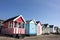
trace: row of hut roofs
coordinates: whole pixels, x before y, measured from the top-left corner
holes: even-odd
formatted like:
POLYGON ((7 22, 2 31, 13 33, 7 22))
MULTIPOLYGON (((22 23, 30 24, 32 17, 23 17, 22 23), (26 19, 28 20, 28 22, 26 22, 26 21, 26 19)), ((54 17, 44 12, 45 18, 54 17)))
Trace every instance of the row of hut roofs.
MULTIPOLYGON (((59 28, 56 26, 47 24, 43 24, 39 21, 32 20, 28 20, 26 21, 21 14, 20 16, 16 16, 8 19, 6 21, 2 20, 0 20, 0 32, 4 34, 10 34, 8 35, 16 34, 20 34, 33 35, 39 35, 47 33, 57 33, 59 28), (20 29, 19 30, 19 28, 20 28, 20 29)), ((59 29, 59 31, 60 31, 60 30, 59 29)))

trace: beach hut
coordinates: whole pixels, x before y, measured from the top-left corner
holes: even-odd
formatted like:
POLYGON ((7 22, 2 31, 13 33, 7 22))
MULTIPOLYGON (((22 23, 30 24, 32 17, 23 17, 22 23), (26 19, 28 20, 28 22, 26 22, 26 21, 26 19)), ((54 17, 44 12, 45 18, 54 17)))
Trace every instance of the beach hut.
POLYGON ((22 15, 20 15, 10 18, 3 22, 3 25, 1 33, 3 34, 12 35, 14 37, 18 36, 19 37, 25 35, 25 26, 24 26, 26 22, 22 15))
POLYGON ((50 33, 53 33, 53 26, 55 25, 49 25, 50 31, 50 33))
POLYGON ((50 33, 50 29, 48 24, 42 24, 42 34, 49 34, 50 33))
POLYGON ((26 31, 26 35, 30 35, 28 36, 32 35, 36 35, 37 33, 36 27, 36 23, 35 20, 27 20, 26 23, 26 28, 25 26, 26 31))
POLYGON ((58 28, 59 30, 58 26, 54 26, 54 33, 58 33, 58 28))
POLYGON ((36 21, 37 25, 37 35, 41 35, 42 33, 42 29, 41 22, 40 21, 36 21))

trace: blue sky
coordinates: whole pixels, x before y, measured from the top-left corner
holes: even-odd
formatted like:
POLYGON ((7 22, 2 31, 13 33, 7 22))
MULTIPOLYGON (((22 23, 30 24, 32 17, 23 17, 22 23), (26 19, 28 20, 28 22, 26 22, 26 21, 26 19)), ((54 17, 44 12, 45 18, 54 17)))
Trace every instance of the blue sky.
POLYGON ((0 0, 0 19, 6 20, 7 19, 17 15, 23 15, 23 16, 26 20, 35 19, 41 21, 41 23, 46 23, 53 24, 59 26, 60 26, 60 0, 0 0))

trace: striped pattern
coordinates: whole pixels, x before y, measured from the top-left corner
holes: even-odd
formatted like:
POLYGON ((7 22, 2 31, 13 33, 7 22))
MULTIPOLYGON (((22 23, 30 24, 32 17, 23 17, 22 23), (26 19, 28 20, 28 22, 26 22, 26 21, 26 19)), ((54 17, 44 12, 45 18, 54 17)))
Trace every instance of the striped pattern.
POLYGON ((25 29, 23 28, 14 28, 14 34, 25 34, 25 29))
POLYGON ((11 35, 12 34, 25 34, 25 29, 23 28, 3 28, 2 31, 2 33, 11 35))

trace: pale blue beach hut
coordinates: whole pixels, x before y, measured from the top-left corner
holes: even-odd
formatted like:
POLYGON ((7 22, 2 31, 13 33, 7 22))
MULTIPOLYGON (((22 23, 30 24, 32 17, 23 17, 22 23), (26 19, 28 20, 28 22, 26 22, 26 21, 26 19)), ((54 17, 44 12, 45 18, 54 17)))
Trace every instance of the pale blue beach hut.
POLYGON ((37 33, 37 29, 35 20, 27 20, 26 23, 26 28, 25 26, 26 31, 26 35, 36 35, 37 33))

